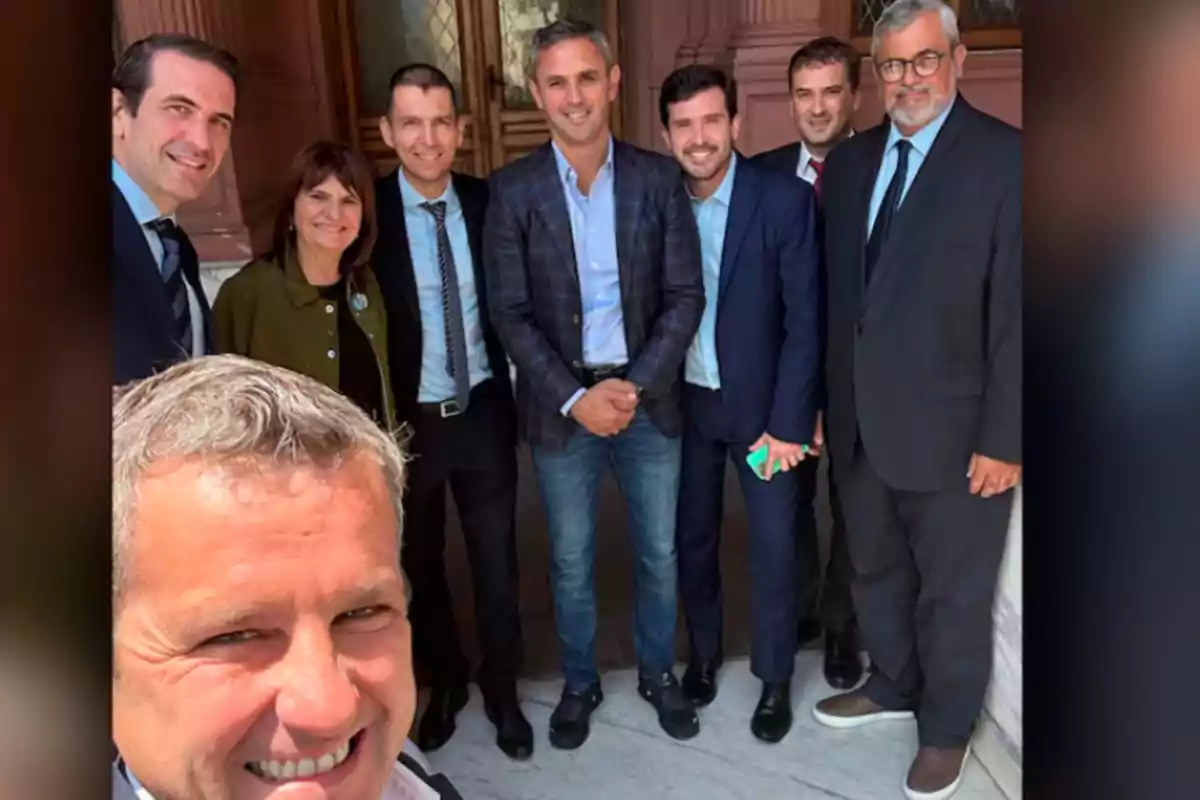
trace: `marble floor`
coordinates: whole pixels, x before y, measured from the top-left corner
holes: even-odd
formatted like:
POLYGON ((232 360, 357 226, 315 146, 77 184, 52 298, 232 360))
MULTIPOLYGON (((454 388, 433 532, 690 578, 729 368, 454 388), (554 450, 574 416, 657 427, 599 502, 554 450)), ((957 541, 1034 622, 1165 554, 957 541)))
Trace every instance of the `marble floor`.
MULTIPOLYGON (((744 659, 732 660, 722 672, 718 699, 701 713, 701 734, 685 743, 670 739, 658 726, 652 708, 635 693, 636 674, 630 669, 607 672, 602 680, 606 699, 592 717, 591 737, 578 751, 564 752, 551 748, 547 738, 548 720, 562 687, 558 680, 525 680, 519 688, 523 707, 535 730, 535 754, 528 763, 511 762, 494 746, 494 730, 484 717, 480 696, 473 685, 470 705, 460 716, 458 732, 441 750, 426 755, 434 769, 450 778, 466 800, 771 800, 900 800, 902 781, 917 747, 915 722, 891 722, 853 731, 836 731, 820 726, 809 713, 814 703, 831 692, 822 677, 819 653, 805 651, 798 656, 793 698, 797 719, 789 735, 778 745, 761 744, 749 731, 749 718, 761 688, 744 659)), ((1003 800, 1002 793, 979 762, 972 758, 956 800, 1003 800)))

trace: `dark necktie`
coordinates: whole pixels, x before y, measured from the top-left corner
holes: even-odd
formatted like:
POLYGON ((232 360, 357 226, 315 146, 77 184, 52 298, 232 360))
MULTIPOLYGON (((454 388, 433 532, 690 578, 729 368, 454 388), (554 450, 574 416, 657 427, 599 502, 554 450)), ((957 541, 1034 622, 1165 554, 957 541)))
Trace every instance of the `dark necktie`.
POLYGON ((189 358, 193 352, 193 337, 189 304, 183 271, 184 245, 184 232, 169 218, 159 218, 146 224, 159 236, 164 250, 163 261, 161 271, 168 299, 173 313, 174 325, 173 333, 176 342, 185 352, 189 358))
POLYGON ((466 408, 469 400, 470 382, 461 299, 459 292, 457 275, 449 237, 445 222, 447 204, 443 201, 421 203, 421 207, 434 217, 436 224, 438 265, 440 274, 445 336, 448 356, 447 369, 449 376, 455 381, 456 399, 461 410, 466 408))
POLYGON ((816 177, 812 185, 815 192, 819 200, 821 194, 821 182, 824 166, 824 162, 813 159, 810 158, 809 164, 815 173, 816 177))
POLYGON ((907 139, 901 139, 896 143, 897 157, 896 170, 887 188, 866 247, 864 270, 864 284, 869 284, 873 272, 888 234, 893 216, 898 207, 907 175, 908 157, 911 144, 907 139))

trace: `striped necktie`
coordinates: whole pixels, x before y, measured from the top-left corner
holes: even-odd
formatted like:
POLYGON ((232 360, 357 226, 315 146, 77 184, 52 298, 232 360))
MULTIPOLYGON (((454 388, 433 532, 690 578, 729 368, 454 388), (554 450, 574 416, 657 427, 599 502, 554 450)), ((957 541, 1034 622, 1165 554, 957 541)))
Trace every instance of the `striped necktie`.
POLYGON ((159 218, 146 224, 159 236, 164 250, 164 254, 161 272, 174 320, 174 339, 189 357, 193 354, 193 337, 188 296, 182 266, 184 254, 184 232, 169 218, 159 218))
POLYGON ((442 303, 448 359, 447 364, 448 373, 455 383, 457 402, 460 410, 465 410, 469 402, 470 380, 461 300, 458 285, 458 279, 446 223, 446 203, 442 201, 421 203, 421 207, 434 217, 436 225, 437 253, 441 284, 442 303))

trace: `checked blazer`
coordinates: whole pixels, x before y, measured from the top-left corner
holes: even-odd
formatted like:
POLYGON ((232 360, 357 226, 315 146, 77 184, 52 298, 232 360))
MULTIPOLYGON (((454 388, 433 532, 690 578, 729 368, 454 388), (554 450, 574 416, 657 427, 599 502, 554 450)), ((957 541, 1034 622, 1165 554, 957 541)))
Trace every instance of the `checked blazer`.
MULTIPOLYGON (((520 432, 532 445, 558 449, 583 428, 572 418, 562 416, 560 409, 583 384, 582 302, 566 197, 551 145, 547 143, 523 158, 494 172, 490 178, 490 200, 484 234, 484 253, 491 317, 501 341, 517 369, 517 412, 520 432)), ((624 330, 629 357, 627 379, 643 388, 641 406, 664 435, 677 436, 682 432, 680 384, 683 359, 699 325, 705 303, 698 232, 681 171, 673 159, 613 139, 615 222, 624 330)))

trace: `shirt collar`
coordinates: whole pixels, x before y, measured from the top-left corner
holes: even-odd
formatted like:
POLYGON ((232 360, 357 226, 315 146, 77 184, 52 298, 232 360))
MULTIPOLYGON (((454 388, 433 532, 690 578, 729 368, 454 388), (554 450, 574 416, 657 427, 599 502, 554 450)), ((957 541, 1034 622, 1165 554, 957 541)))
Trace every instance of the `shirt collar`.
POLYGON ((694 202, 701 203, 713 198, 725 206, 730 206, 734 180, 734 174, 736 170, 738 157, 736 151, 732 152, 728 169, 725 175, 715 191, 708 198, 700 199, 691 194, 689 187, 689 195, 694 202))
POLYGON ((448 212, 457 209, 459 201, 453 185, 453 179, 449 181, 445 190, 440 197, 430 200, 424 196, 407 180, 402 166, 397 172, 403 206, 407 209, 417 208, 427 202, 445 202, 448 212))
POLYGON ((136 220, 141 226, 158 219, 165 218, 175 221, 175 214, 163 215, 148 195, 128 174, 114 158, 112 162, 112 179, 119 189, 130 208, 136 220))
POLYGON ((885 153, 891 149, 900 139, 907 138, 913 149, 923 157, 927 156, 957 100, 957 94, 945 110, 929 123, 910 137, 905 137, 899 130, 893 120, 891 123, 885 153))
MULTIPOLYGON (((568 185, 577 186, 577 174, 556 143, 552 139, 551 144, 561 180, 568 185)), ((612 135, 609 134, 607 154, 605 160, 601 166, 601 172, 612 167, 614 144, 612 135)))
MULTIPOLYGON (((806 171, 811 161, 819 161, 823 163, 824 159, 817 159, 808 148, 806 142, 800 139, 800 155, 799 160, 801 172, 806 171)), ((845 139, 852 138, 857 134, 852 127, 845 139)))

